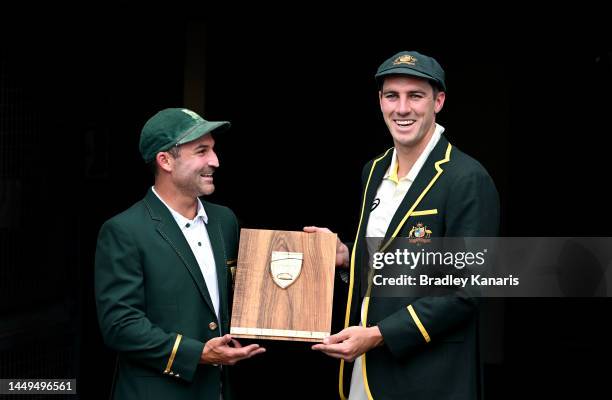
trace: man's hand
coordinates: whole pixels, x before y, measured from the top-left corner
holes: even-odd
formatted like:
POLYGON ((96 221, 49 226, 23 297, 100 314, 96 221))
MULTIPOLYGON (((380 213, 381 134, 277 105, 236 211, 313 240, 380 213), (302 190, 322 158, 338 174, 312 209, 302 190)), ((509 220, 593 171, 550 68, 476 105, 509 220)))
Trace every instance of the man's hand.
MULTIPOLYGON (((339 237, 337 238, 336 257, 336 267, 348 268, 350 259, 348 247, 340 241, 339 237)), ((314 226, 307 226, 303 228, 304 231, 309 233, 320 232, 333 233, 327 228, 322 228, 314 226)))
POLYGON ((240 360, 249 358, 266 351, 265 348, 261 347, 257 344, 252 344, 248 346, 244 347, 236 340, 231 338, 232 337, 228 334, 221 337, 215 337, 206 342, 200 359, 200 364, 212 364, 233 365, 240 360))
POLYGON ((312 350, 319 350, 328 355, 335 358, 339 358, 351 362, 361 355, 373 348, 383 344, 383 337, 378 327, 376 326, 366 328, 358 326, 351 326, 334 335, 325 338, 323 344, 317 344, 312 346, 312 350))

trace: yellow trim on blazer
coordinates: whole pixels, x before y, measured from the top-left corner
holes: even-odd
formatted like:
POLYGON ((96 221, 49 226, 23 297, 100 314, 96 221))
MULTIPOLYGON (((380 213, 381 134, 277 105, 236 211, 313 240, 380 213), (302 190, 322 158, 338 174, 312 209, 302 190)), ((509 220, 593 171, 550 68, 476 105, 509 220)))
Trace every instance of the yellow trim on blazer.
POLYGON ((434 163, 437 173, 432 179, 428 185, 421 193, 404 217, 400 222, 391 237, 387 242, 379 251, 382 252, 387 248, 397 235, 403 226, 406 221, 413 213, 415 209, 440 176, 444 172, 440 165, 449 161, 452 148, 452 146, 449 142, 445 155, 445 158, 434 163))
MULTIPOLYGON (((374 161, 369 174, 364 193, 360 216, 359 223, 356 235, 355 244, 352 251, 350 263, 349 295, 347 301, 347 307, 345 317, 345 322, 344 327, 347 328, 349 324, 354 280, 354 274, 355 252, 357 242, 359 237, 359 233, 363 219, 368 189, 373 171, 377 163, 387 155, 393 148, 393 147, 386 151, 383 155, 375 160, 374 161)), ((344 395, 343 384, 344 360, 340 360, 339 383, 339 393, 341 400, 345 400, 348 398, 344 395)))
POLYGON ((177 334, 177 335, 172 351, 165 370, 164 371, 165 374, 171 372, 171 368, 173 363, 180 343, 182 338, 182 334, 177 334))
POLYGON ((418 317, 412 305, 408 305, 407 309, 424 338, 427 343, 428 343, 432 340, 431 339, 427 331, 418 317))
POLYGON ((412 216, 418 216, 433 215, 438 213, 438 210, 436 209, 429 209, 431 210, 427 210, 413 211, 411 215, 412 216))
MULTIPOLYGON (((399 224, 386 244, 378 250, 382 252, 387 248, 397 235, 408 218, 413 215, 415 209, 443 172, 443 170, 440 165, 450 161, 450 157, 452 146, 449 142, 446 150, 444 159, 437 161, 434 165, 436 169, 437 173, 432 179, 426 188, 421 193, 399 224)), ((367 379, 365 352, 362 361, 362 371, 365 391, 369 399, 373 399, 369 387, 367 379)), ((371 281, 369 278, 368 289, 364 301, 364 310, 362 320, 366 325, 368 312, 371 287, 371 281)), ((353 271, 353 261, 351 264, 351 278, 353 271)), ((349 292, 352 296, 352 284, 349 288, 349 292)), ((353 248, 353 259, 354 256, 356 245, 353 248)), ((342 373, 342 361, 341 363, 341 375, 342 373)), ((350 312, 350 307, 346 309, 350 312)))
POLYGON ((369 388, 366 369, 366 353, 364 353, 362 359, 362 372, 364 384, 365 391, 368 398, 368 400, 373 400, 373 397, 369 388))

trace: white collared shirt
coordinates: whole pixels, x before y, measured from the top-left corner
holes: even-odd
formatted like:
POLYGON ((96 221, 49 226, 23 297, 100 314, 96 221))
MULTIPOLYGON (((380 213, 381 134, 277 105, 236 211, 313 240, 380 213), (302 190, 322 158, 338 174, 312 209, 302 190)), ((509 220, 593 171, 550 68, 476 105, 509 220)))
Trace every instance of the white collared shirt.
POLYGON ((171 208, 157 193, 152 186, 153 192, 168 209, 181 230, 193 253, 204 278, 218 320, 219 318, 219 293, 216 266, 212 249, 206 227, 208 220, 207 215, 199 198, 197 200, 197 212, 195 218, 190 220, 171 208))
MULTIPOLYGON (((393 151, 391 165, 385 174, 376 194, 374 201, 379 203, 374 210, 371 211, 366 231, 366 237, 376 237, 380 238, 384 237, 391 221, 400 204, 423 166, 432 150, 439 141, 445 129, 440 125, 436 123, 436 128, 427 145, 410 170, 404 177, 398 178, 397 175, 398 167, 397 152, 395 148, 393 151)), ((374 205, 365 205, 371 207, 374 205)))
MULTIPOLYGON (((410 170, 404 177, 398 179, 397 173, 399 165, 398 165, 396 149, 393 150, 392 161, 377 191, 374 203, 366 206, 373 207, 375 203, 379 204, 371 211, 366 231, 366 238, 383 238, 395 213, 433 149, 439 141, 444 130, 442 126, 436 123, 436 128, 427 145, 410 170)), ((351 378, 349 400, 368 400, 365 390, 362 369, 362 355, 355 360, 351 378)), ((366 240, 370 254, 378 250, 377 245, 378 241, 366 240)), ((362 302, 360 326, 366 326, 363 320, 365 297, 362 302)))

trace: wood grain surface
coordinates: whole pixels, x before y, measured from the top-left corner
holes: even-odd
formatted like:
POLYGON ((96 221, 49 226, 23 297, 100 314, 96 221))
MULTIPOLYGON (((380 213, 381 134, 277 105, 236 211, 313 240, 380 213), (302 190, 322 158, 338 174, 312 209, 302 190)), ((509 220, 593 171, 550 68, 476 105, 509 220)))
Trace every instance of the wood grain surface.
POLYGON ((336 243, 336 233, 312 233, 284 231, 241 229, 238 262, 235 279, 235 284, 230 334, 235 337, 319 342, 330 333, 331 325, 336 243), (302 270, 294 283, 282 290, 273 280, 270 265, 272 251, 303 253, 302 270))

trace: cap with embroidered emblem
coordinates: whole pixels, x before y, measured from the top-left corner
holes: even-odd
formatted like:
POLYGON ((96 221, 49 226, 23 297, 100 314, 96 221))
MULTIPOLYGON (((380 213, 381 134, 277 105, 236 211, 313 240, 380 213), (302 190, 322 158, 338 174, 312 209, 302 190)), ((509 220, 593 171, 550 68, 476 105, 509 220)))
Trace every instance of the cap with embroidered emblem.
POLYGON ((379 67, 375 75, 375 79, 381 84, 383 79, 389 75, 408 75, 427 79, 438 85, 442 91, 446 91, 445 74, 443 69, 437 61, 433 58, 414 51, 403 51, 396 54, 383 62, 379 67))
POLYGON ((145 162, 149 162, 153 160, 159 151, 166 151, 174 146, 178 146, 192 141, 212 132, 217 133, 230 127, 229 121, 207 121, 193 111, 183 108, 168 108, 158 112, 147 121, 144 126, 141 133, 139 147, 142 156, 145 162))

